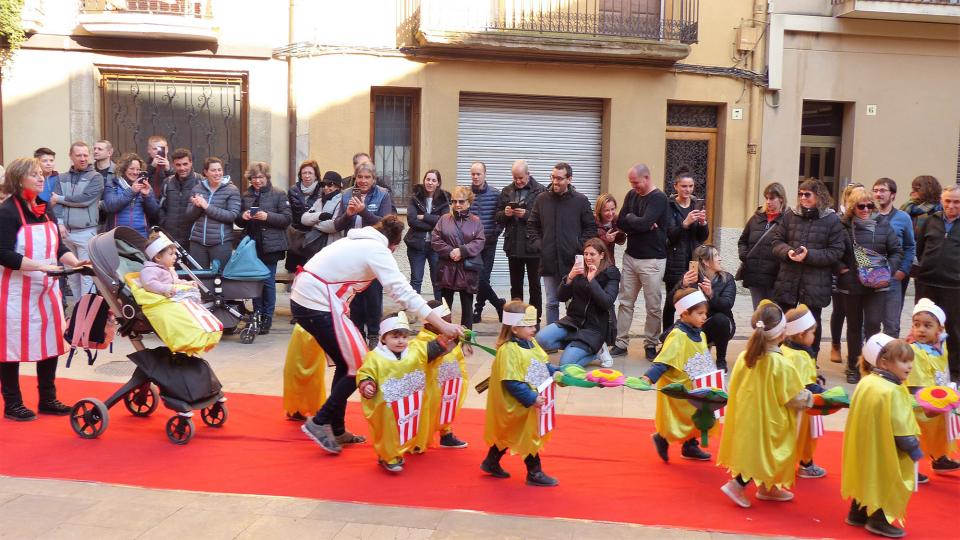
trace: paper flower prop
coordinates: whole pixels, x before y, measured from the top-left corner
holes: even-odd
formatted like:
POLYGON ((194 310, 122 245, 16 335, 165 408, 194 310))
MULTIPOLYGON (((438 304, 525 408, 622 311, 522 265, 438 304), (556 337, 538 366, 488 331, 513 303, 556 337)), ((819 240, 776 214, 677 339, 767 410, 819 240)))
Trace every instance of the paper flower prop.
POLYGON ((562 386, 571 386, 591 388, 600 386, 599 383, 589 380, 585 371, 581 366, 574 364, 570 364, 561 367, 554 375, 556 382, 562 386))
POLYGON ((827 415, 832 414, 838 411, 842 408, 849 408, 850 404, 850 399, 845 389, 838 386, 827 390, 820 394, 814 394, 813 399, 813 406, 807 410, 807 414, 812 415, 827 415))
POLYGON ((666 385, 659 390, 671 398, 680 399, 685 399, 695 407, 696 411, 692 416, 693 423, 701 432, 701 446, 708 447, 708 431, 713 428, 717 419, 714 412, 725 406, 728 400, 728 396, 726 392, 720 389, 707 387, 689 390, 682 383, 674 383, 666 385))
POLYGON ((960 394, 955 390, 947 386, 930 386, 921 389, 915 393, 915 398, 917 403, 924 411, 932 413, 946 413, 956 408, 960 407, 960 394))
POLYGON ((621 371, 605 368, 600 369, 594 369, 586 374, 586 380, 597 383, 604 387, 617 387, 622 386, 625 382, 625 377, 621 371))

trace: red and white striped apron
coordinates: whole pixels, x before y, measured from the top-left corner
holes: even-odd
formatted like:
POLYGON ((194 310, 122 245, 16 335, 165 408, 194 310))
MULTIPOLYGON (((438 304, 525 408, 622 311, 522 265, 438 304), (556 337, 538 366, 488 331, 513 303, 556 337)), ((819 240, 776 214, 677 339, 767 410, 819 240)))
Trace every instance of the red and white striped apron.
POLYGON ((304 268, 301 273, 309 275, 323 284, 326 292, 336 339, 342 356, 348 367, 348 375, 353 376, 362 365, 364 358, 368 351, 365 341, 362 334, 349 317, 349 302, 355 294, 367 288, 373 280, 338 282, 329 282, 304 268))
MULTIPOLYGON (((63 338, 65 325, 58 280, 39 271, 25 272, 4 267, 0 281, 0 300, 3 306, 3 316, 0 320, 0 362, 34 362, 64 354, 69 346, 63 338)), ((59 238, 56 224, 44 216, 45 221, 41 223, 27 224, 20 201, 13 198, 23 224, 18 231, 15 251, 25 257, 43 264, 56 264, 59 245, 59 238)))

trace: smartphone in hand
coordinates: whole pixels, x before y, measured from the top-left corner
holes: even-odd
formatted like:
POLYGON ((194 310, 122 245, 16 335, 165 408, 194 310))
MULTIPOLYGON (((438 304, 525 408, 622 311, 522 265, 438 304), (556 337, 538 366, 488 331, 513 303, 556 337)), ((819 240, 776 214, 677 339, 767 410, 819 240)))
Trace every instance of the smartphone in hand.
POLYGON ((705 200, 703 199, 694 199, 693 204, 693 210, 700 211, 704 210, 705 206, 705 200))
POLYGON ((352 197, 359 198, 363 199, 362 198, 362 194, 360 188, 356 187, 354 187, 352 191, 352 197))

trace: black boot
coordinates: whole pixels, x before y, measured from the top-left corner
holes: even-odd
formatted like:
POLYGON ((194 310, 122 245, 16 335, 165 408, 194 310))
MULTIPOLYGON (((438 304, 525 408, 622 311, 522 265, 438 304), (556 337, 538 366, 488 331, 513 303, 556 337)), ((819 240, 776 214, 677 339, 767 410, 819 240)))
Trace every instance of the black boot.
POLYGON ((876 510, 870 517, 865 526, 866 530, 874 534, 890 538, 900 538, 906 535, 905 531, 889 523, 886 518, 883 510, 876 510))
POLYGON ((261 325, 259 331, 259 335, 264 335, 269 334, 272 324, 272 317, 262 316, 261 319, 261 325))
POLYGON ((506 303, 506 300, 502 298, 498 298, 493 304, 498 316, 498 320, 502 322, 503 313, 503 309, 506 303))
POLYGON ((669 462, 668 454, 669 442, 664 438, 657 433, 653 433, 652 438, 653 442, 658 455, 664 462, 669 462))
POLYGON ((539 455, 528 455, 524 460, 527 470, 526 484, 531 486, 542 487, 553 487, 558 486, 559 482, 542 471, 539 455))
POLYGON ((845 521, 849 525, 859 527, 864 527, 868 521, 868 517, 865 507, 861 507, 855 499, 851 501, 851 506, 845 521))
POLYGON ((54 398, 41 401, 38 405, 38 411, 40 414, 60 416, 64 416, 70 414, 72 408, 54 398))
POLYGON ((31 421, 36 419, 37 415, 31 410, 25 407, 22 402, 11 406, 10 404, 4 407, 4 418, 20 422, 31 421))
POLYGON ((492 445, 488 451, 487 457, 482 462, 480 466, 482 471, 496 478, 506 479, 511 475, 500 466, 500 460, 505 452, 498 449, 496 445, 492 445))
POLYGON ((682 446, 681 453, 681 457, 687 459, 705 461, 709 460, 711 458, 711 454, 703 451, 700 447, 698 440, 694 438, 686 441, 682 446))

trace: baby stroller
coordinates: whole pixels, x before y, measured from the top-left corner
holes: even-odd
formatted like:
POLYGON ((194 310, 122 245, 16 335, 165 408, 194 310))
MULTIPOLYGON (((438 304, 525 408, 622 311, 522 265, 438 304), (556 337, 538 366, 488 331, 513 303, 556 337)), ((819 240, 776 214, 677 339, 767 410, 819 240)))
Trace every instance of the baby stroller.
POLYGON ((146 240, 131 228, 119 227, 95 237, 89 241, 89 253, 93 268, 93 278, 97 288, 117 318, 119 335, 129 339, 136 351, 128 356, 137 366, 129 381, 103 402, 94 398, 84 398, 74 404, 70 416, 71 427, 80 438, 90 439, 98 437, 107 429, 109 422, 109 409, 122 400, 130 414, 141 417, 151 416, 162 400, 165 407, 177 413, 166 422, 166 435, 173 444, 184 445, 194 436, 193 410, 199 410, 204 423, 212 427, 220 427, 226 422, 228 413, 221 385, 207 362, 201 358, 173 352, 167 347, 148 349, 142 344, 142 336, 155 331, 138 305, 123 277, 129 273, 140 271, 145 261, 143 250, 146 240))

